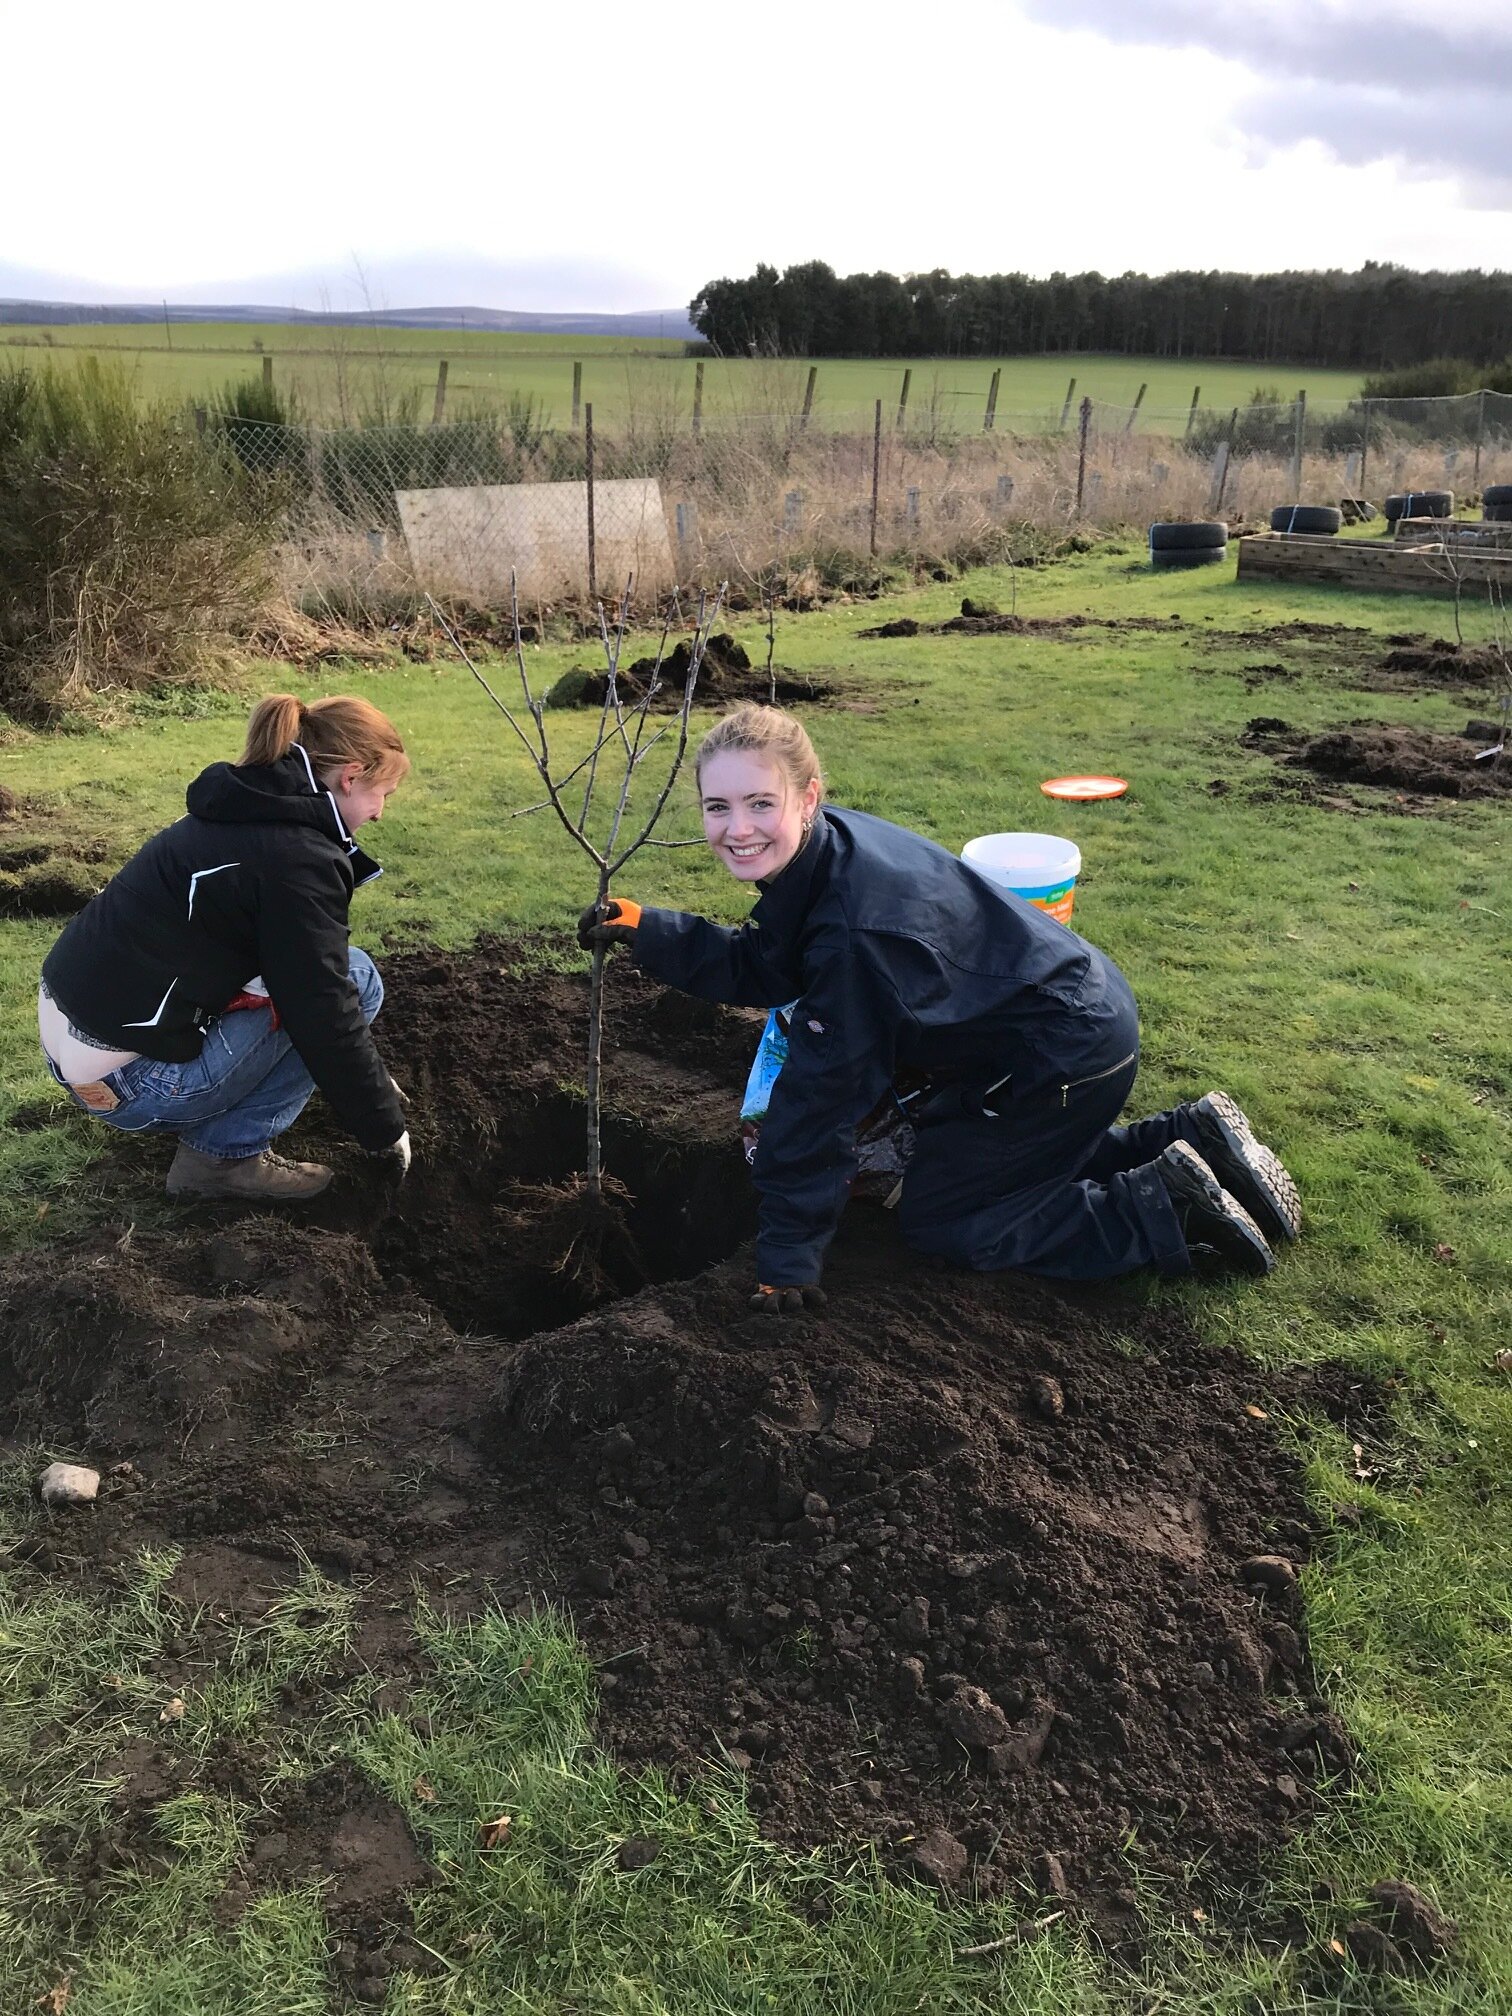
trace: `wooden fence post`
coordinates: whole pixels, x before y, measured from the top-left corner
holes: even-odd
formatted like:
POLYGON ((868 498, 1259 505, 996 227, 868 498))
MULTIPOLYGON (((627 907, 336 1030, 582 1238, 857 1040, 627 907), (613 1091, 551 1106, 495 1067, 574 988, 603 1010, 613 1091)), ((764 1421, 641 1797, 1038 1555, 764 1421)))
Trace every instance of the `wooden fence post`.
POLYGON ((983 425, 983 432, 993 432, 1001 373, 1001 367, 994 369, 990 385, 983 425))
POLYGON ((692 422, 692 430, 695 438, 701 437, 703 416, 704 364, 703 359, 696 362, 692 422))
POLYGON ((1148 388, 1146 383, 1142 382, 1128 416, 1124 430, 1125 435, 1132 433, 1140 409, 1148 388))
POLYGON ((585 441, 587 549, 589 598, 591 603, 596 603, 598 598, 596 578, 596 542, 594 476, 594 442, 592 406, 589 402, 584 408, 585 441))
POLYGON ((1083 506, 1086 472, 1087 447, 1092 413, 1092 401, 1090 396, 1084 396, 1080 409, 1079 449, 1075 512, 1080 516, 1083 506))
POLYGON ((911 380, 911 368, 905 368, 903 376, 898 408, 896 426, 899 432, 904 431, 911 380))
POLYGON ((575 430, 581 423, 582 411, 582 362, 574 362, 573 367, 572 396, 572 425, 575 430))
POLYGON ((1295 403, 1295 427, 1293 453, 1291 467, 1291 503, 1301 503, 1302 468, 1305 437, 1306 411, 1306 390, 1299 390, 1295 403))
POLYGON ((1074 374, 1070 379, 1061 412, 1059 427, 1059 431, 1065 431, 1075 392, 1077 380, 1074 374))
POLYGON ((1189 438, 1191 434, 1198 410, 1199 405, 1201 388, 1199 383, 1194 388, 1185 430, 1184 438, 1189 438))
POLYGON ((201 404, 196 404, 194 408, 195 423, 197 434, 203 438, 206 431, 208 417, 207 408, 201 404))
POLYGON ((1359 484, 1359 497, 1364 500, 1366 492, 1366 475, 1370 434, 1370 398, 1365 398, 1362 403, 1362 437, 1360 453, 1359 484))
POLYGON ((1473 486, 1478 489, 1480 485, 1481 460, 1485 428, 1486 402, 1486 391, 1483 387, 1478 396, 1478 419, 1474 458, 1473 486))
POLYGON ((818 371, 817 365, 811 365, 808 373, 800 421, 800 431, 807 431, 811 415, 815 393, 818 371))
POLYGON ((439 360, 435 394, 432 426, 439 426, 443 423, 445 410, 448 373, 449 367, 446 359, 439 360))
POLYGON ((262 360, 262 379, 264 390, 271 393, 273 387, 273 358, 271 353, 265 353, 262 360))
POLYGON ((1212 468, 1212 485, 1209 509, 1215 518, 1221 509, 1231 455, 1230 444, 1226 441, 1220 441, 1214 453, 1212 468))

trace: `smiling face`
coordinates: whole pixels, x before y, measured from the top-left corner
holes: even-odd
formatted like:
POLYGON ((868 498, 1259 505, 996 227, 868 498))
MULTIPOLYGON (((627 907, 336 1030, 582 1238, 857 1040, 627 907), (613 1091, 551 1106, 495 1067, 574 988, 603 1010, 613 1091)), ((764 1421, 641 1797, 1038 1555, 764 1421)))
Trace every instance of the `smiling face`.
POLYGON ((793 788, 779 766, 755 751, 723 749, 706 760, 699 781, 704 834, 714 854, 739 881, 770 880, 789 864, 803 844, 806 824, 813 819, 821 791, 817 777, 800 793, 793 788))

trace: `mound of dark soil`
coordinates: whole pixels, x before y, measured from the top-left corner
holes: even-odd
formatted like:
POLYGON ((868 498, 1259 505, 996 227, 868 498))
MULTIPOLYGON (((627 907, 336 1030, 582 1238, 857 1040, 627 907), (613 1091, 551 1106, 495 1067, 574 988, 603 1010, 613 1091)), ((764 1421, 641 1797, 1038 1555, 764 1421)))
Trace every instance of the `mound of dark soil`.
MULTIPOLYGON (((698 674, 697 691, 700 704, 729 706, 747 700, 766 702, 774 695, 780 704, 823 699, 829 690, 824 684, 786 668, 774 667, 770 677, 765 666, 754 667, 747 652, 731 635, 711 636, 698 674)), ((659 690, 651 703, 654 710, 676 710, 681 704, 692 668, 692 652, 687 640, 678 642, 660 663, 659 690)), ((620 670, 616 685, 625 705, 639 706, 658 673, 657 659, 647 656, 620 670)), ((607 687, 606 671, 587 673, 576 696, 577 705, 602 707, 607 687)))
MULTIPOLYGON (((36 1569, 91 1581, 166 1543, 184 1547, 192 1598, 236 1620, 307 1555, 333 1575, 360 1577, 359 1617, 376 1626, 402 1612, 417 1583, 453 1606, 553 1598, 570 1607, 600 1669, 602 1736, 627 1762, 740 1771, 767 1831, 784 1842, 876 1841, 890 1864, 994 1893, 1026 1876, 1115 1921, 1128 1900, 1125 1852, 1176 1889, 1250 1880, 1312 1808, 1314 1779, 1349 1768, 1349 1743, 1315 1694, 1296 1574, 1311 1545, 1299 1473, 1269 1418, 1281 1408, 1320 1407, 1369 1437, 1368 1396, 1327 1375, 1272 1376, 1195 1340, 1174 1297, 1145 1310, 1112 1291, 1063 1292, 1019 1278, 954 1276, 900 1250, 891 1217, 855 1206, 831 1255, 827 1314, 777 1322, 749 1312, 751 1206, 734 1130, 754 1021, 667 996, 616 968, 608 1055, 609 1165, 636 1197, 630 1230, 646 1282, 561 1329, 562 1290, 500 1236, 511 1184, 564 1179, 578 1159, 581 980, 521 972, 506 944, 489 940, 470 955, 393 958, 380 1034, 410 1093, 417 1167, 398 1193, 336 1185, 318 1225, 186 1215, 178 1231, 55 1246, 0 1270, 0 1428, 72 1443, 130 1471, 109 1475, 93 1514, 39 1523, 24 1549, 36 1569)), ((347 1922, 401 1927, 419 1857, 361 1786, 328 1799, 316 1783, 310 1829, 289 1814, 267 1824, 269 1869, 299 1867, 306 1832, 328 1870, 350 1812, 394 1851, 351 1846, 352 1868, 399 1871, 370 1912, 355 1892, 347 1922)), ((143 1182, 168 1151, 128 1140, 119 1151, 143 1182)), ((407 1675, 414 1658, 379 1632, 368 1658, 407 1675)))
POLYGON ((1474 746, 1463 738, 1402 727, 1364 725, 1341 729, 1308 740, 1289 760, 1324 777, 1449 797, 1504 797, 1512 793, 1512 763, 1503 758, 1476 762, 1474 746))

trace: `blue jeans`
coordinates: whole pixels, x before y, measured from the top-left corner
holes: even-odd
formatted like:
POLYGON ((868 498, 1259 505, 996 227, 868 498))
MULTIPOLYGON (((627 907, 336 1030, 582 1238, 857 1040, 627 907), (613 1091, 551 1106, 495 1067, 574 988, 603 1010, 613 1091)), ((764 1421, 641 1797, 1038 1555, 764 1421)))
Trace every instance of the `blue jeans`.
MULTIPOLYGON (((75 1103, 109 1126, 125 1132, 150 1131, 171 1133, 200 1154, 229 1161, 257 1157, 298 1117, 316 1087, 284 1029, 274 1029, 270 1008, 240 1010, 219 1018, 208 1031, 199 1057, 179 1064, 141 1057, 102 1078, 121 1103, 109 1113, 94 1112, 75 1096, 75 1103)), ((383 985, 376 965, 365 952, 349 947, 349 969, 367 1023, 373 1023, 383 1000, 383 985)), ((48 1058, 49 1069, 58 1084, 64 1082, 48 1058)))

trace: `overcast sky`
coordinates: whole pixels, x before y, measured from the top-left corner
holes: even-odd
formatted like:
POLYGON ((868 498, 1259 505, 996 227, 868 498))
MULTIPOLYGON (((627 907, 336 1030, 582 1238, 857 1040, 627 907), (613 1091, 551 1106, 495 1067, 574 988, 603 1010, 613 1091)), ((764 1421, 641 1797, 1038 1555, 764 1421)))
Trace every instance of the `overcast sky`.
POLYGON ((755 9, 679 0, 612 8, 271 0, 237 10, 187 0, 0 0, 6 74, 0 137, 0 296, 262 302, 309 307, 462 304, 523 309, 624 309, 681 306, 706 278, 817 257, 843 270, 1098 270, 1355 265, 1370 257, 1421 266, 1512 266, 1512 0, 957 0, 904 14, 830 0, 765 0, 755 9))

